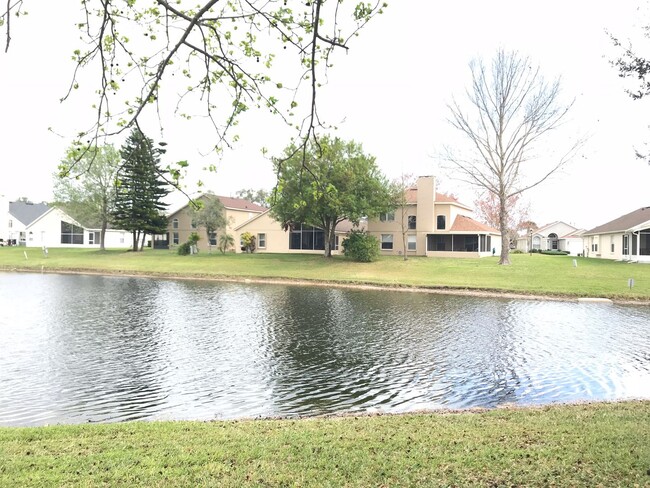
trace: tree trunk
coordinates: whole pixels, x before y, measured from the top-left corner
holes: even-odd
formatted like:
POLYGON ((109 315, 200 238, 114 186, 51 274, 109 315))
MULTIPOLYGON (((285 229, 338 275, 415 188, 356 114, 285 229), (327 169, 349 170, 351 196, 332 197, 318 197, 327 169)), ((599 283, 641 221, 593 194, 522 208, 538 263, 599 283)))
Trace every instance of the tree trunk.
POLYGON ((144 231, 142 233, 142 241, 140 247, 140 251, 143 251, 145 243, 147 233, 148 232, 144 231))
POLYGON ((335 238, 336 218, 331 221, 325 221, 325 225, 323 226, 324 234, 324 249, 325 247, 324 257, 328 258, 332 258, 332 249, 334 246, 335 238))
POLYGON ((502 245, 500 256, 499 265, 510 265, 509 251, 508 218, 507 199, 504 191, 502 190, 499 195, 500 211, 499 224, 501 235, 501 247, 502 245))
POLYGON ((102 219, 101 229, 100 234, 100 245, 99 250, 101 251, 105 251, 105 238, 107 226, 107 223, 105 219, 102 219))
POLYGON ((139 231, 135 230, 132 231, 133 243, 133 247, 132 248, 133 252, 137 252, 138 251, 139 235, 139 231))

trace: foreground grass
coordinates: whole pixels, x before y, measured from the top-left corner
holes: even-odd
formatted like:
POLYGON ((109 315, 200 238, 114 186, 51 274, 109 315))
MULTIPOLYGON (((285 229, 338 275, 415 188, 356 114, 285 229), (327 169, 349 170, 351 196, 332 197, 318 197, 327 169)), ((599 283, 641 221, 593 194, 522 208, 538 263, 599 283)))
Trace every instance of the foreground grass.
POLYGON ((147 274, 165 276, 258 278, 300 280, 317 280, 397 286, 431 287, 507 291, 519 293, 598 297, 638 300, 650 300, 650 265, 623 263, 597 259, 577 258, 577 267, 573 266, 573 257, 521 254, 512 256, 512 266, 497 266, 497 258, 469 259, 427 258, 410 258, 407 262, 398 257, 384 257, 373 263, 356 263, 339 256, 327 260, 319 255, 271 254, 239 254, 201 253, 195 256, 179 256, 172 251, 153 250, 137 253, 114 250, 104 252, 88 249, 50 249, 48 257, 44 257, 39 248, 0 248, 0 270, 24 269, 53 271, 60 270, 147 274), (636 280, 633 289, 628 288, 628 278, 636 280))
POLYGON ((458 413, 292 420, 133 423, 0 429, 0 486, 289 486, 293 487, 468 486, 650 486, 650 401, 545 407, 519 410, 494 410, 481 413, 458 413))

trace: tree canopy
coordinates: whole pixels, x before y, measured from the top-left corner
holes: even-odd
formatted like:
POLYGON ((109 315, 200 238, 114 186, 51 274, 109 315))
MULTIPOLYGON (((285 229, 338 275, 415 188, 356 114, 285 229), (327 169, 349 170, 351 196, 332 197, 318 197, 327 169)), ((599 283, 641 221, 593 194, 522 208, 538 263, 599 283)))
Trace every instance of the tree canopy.
POLYGON ((278 180, 271 210, 273 216, 287 228, 300 224, 305 224, 322 229, 325 234, 325 256, 330 257, 335 243, 335 230, 337 225, 345 219, 357 224, 362 217, 372 217, 394 208, 390 185, 375 163, 375 158, 364 153, 361 145, 353 141, 346 142, 338 138, 323 136, 318 143, 311 142, 307 145, 305 153, 299 152, 294 144, 286 148, 282 157, 273 159, 278 180))
POLYGON ((59 174, 55 175, 54 188, 55 205, 60 207, 68 214, 87 227, 100 228, 100 250, 105 250, 105 235, 115 205, 115 186, 117 174, 120 163, 120 153, 111 145, 107 145, 88 148, 74 145, 68 149, 64 158, 59 167, 59 174), (78 161, 81 153, 81 161, 86 170, 74 177, 68 175, 70 165, 78 161))
POLYGON ((146 234, 154 234, 164 232, 167 226, 167 220, 163 212, 168 205, 162 201, 169 191, 160 168, 160 156, 165 151, 155 147, 153 141, 136 128, 131 133, 120 151, 122 164, 118 173, 115 194, 115 208, 113 212, 113 220, 117 226, 133 233, 133 250, 137 252, 141 237, 143 245, 146 234))
MULTIPOLYGON (((187 118, 198 116, 207 118, 216 131, 215 149, 219 150, 238 136, 230 131, 238 122, 240 115, 252 108, 268 110, 297 130, 304 145, 321 123, 317 108, 317 94, 333 64, 331 56, 335 50, 348 50, 350 42, 368 22, 387 6, 381 0, 374 2, 331 0, 252 0, 242 1, 204 0, 197 2, 186 0, 126 0, 120 1, 82 0, 80 18, 71 21, 79 30, 81 45, 71 54, 76 64, 65 100, 74 92, 86 89, 95 95, 94 114, 88 126, 79 128, 78 140, 87 145, 95 145, 100 138, 113 135, 139 124, 147 114, 159 113, 161 100, 174 100, 177 115, 187 118)), ((10 46, 12 30, 20 28, 20 23, 11 22, 23 13, 23 0, 7 1, 0 9, 0 28, 4 27, 7 50, 10 46)))

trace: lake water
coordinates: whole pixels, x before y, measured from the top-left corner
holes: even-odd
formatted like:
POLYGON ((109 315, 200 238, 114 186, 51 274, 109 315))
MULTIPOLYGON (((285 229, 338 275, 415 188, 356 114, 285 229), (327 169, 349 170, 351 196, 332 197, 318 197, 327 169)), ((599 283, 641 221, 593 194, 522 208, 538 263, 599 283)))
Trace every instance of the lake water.
POLYGON ((525 404, 650 397, 650 307, 467 297, 393 291, 372 291, 315 287, 160 280, 141 278, 9 273, 0 273, 0 426, 163 419, 223 419, 262 416, 293 416, 374 410, 398 412, 435 408, 493 407, 506 403, 525 404))

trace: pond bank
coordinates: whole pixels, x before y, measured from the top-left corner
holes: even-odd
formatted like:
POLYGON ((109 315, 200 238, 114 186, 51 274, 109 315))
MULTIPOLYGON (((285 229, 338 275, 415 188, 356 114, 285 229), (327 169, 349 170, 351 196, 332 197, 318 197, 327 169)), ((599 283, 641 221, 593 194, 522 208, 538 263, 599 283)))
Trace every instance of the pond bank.
POLYGON ((223 276, 208 274, 187 274, 158 272, 154 273, 144 272, 85 269, 81 268, 41 269, 14 267, 0 267, 0 272, 12 272, 89 275, 98 276, 116 276, 161 279, 188 280, 239 283, 293 285, 300 286, 333 287, 347 289, 396 291, 403 292, 463 296, 550 301, 594 303, 614 303, 622 305, 639 305, 650 306, 650 299, 633 299, 598 297, 588 297, 565 294, 543 294, 525 293, 485 288, 472 289, 468 288, 457 288, 446 286, 420 286, 403 284, 385 285, 371 283, 347 282, 327 280, 311 279, 267 278, 257 277, 223 276))

